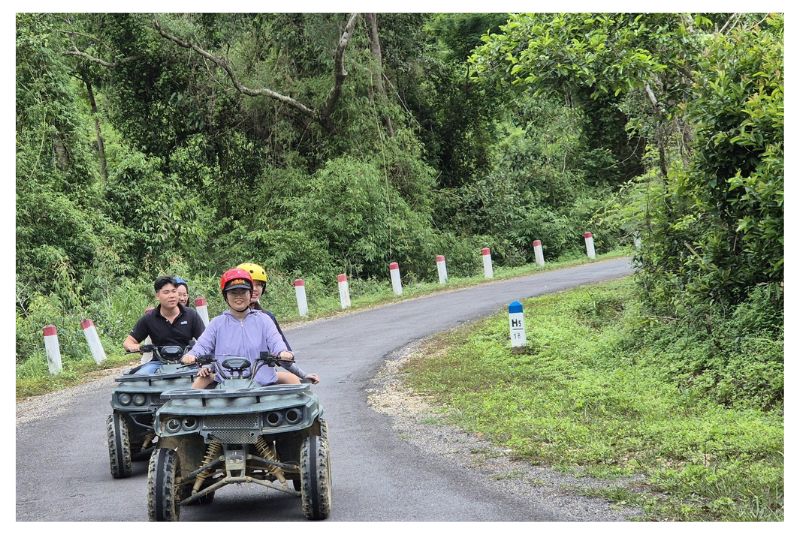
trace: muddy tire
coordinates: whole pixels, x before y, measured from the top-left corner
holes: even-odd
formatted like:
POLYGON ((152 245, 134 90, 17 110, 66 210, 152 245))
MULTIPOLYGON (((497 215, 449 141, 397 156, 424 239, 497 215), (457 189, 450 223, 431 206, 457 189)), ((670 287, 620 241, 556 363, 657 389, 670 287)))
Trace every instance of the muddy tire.
POLYGON ((303 513, 308 520, 323 520, 329 517, 332 503, 331 468, 329 449, 325 440, 317 436, 309 436, 304 439, 300 454, 301 496, 303 513))
POLYGON ((131 451, 128 427, 124 419, 119 415, 115 413, 108 416, 107 421, 107 441, 109 454, 111 475, 114 479, 126 478, 130 476, 132 472, 132 462, 131 451))
POLYGON ((178 456, 174 450, 165 448, 157 448, 151 456, 148 471, 147 498, 148 517, 149 521, 178 521, 180 517, 180 508, 178 504, 180 500, 179 488, 176 483, 180 468, 178 456))
POLYGON ((325 442, 327 445, 328 433, 328 428, 327 423, 323 418, 319 418, 318 420, 320 429, 320 435, 321 437, 325 442))

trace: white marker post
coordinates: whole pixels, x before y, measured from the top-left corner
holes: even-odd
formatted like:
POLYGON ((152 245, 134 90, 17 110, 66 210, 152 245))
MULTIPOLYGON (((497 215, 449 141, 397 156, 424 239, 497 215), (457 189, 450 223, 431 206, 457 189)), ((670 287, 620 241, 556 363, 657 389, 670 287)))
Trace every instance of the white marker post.
POLYGON ((81 326, 93 357, 97 364, 101 364, 106 359, 106 355, 93 322, 91 319, 85 319, 81 321, 81 326))
POLYGON ((397 262, 392 262, 389 266, 390 272, 390 276, 393 290, 394 294, 398 296, 402 294, 402 286, 400 276, 399 266, 397 262))
POLYGON ((209 316, 207 307, 207 303, 206 299, 202 297, 195 298, 195 307, 198 314, 206 327, 209 323, 209 316))
POLYGON ((593 236, 591 232, 587 232, 583 234, 585 241, 587 256, 591 259, 595 259, 595 250, 594 245, 593 236))
POLYGON ((341 310, 351 306, 350 296, 349 291, 349 285, 346 274, 339 274, 337 277, 340 301, 341 305, 341 310))
POLYGON ((442 255, 436 255, 436 261, 438 273, 439 281, 440 284, 445 284, 447 281, 447 273, 445 257, 442 255))
POLYGON ((300 278, 294 281, 298 310, 300 316, 307 316, 308 312, 307 300, 305 291, 304 280, 300 278))
POLYGON ((493 272, 491 256, 490 249, 487 247, 482 248, 483 264, 485 278, 493 278, 493 272))
POLYGON ((640 234, 636 233, 633 238, 633 242, 636 250, 640 250, 641 248, 641 241, 640 234))
POLYGON ((526 346, 526 335, 525 331, 523 307, 521 303, 515 300, 509 306, 509 318, 510 336, 512 349, 526 346))
POLYGON ((57 328, 53 325, 48 325, 43 328, 44 343, 47 356, 49 372, 54 375, 60 373, 62 369, 60 350, 57 334, 57 328))
POLYGON ((538 266, 544 266, 544 261, 543 254, 542 245, 540 240, 534 240, 532 244, 534 249, 535 257, 535 261, 538 266))

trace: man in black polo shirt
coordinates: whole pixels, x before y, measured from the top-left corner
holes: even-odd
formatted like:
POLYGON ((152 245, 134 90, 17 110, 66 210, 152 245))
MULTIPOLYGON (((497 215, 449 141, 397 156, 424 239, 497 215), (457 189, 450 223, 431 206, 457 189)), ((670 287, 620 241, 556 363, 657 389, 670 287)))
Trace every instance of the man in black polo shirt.
MULTIPOLYGON (((185 348, 193 338, 198 339, 206 327, 196 311, 179 303, 177 289, 177 284, 174 278, 167 276, 163 276, 156 279, 154 283, 155 295, 159 303, 152 311, 139 319, 130 334, 123 343, 125 350, 132 352, 139 350, 141 341, 149 336, 155 346, 177 345, 185 348)), ((161 361, 149 361, 137 370, 134 374, 145 375, 152 375, 161 365, 161 361)))

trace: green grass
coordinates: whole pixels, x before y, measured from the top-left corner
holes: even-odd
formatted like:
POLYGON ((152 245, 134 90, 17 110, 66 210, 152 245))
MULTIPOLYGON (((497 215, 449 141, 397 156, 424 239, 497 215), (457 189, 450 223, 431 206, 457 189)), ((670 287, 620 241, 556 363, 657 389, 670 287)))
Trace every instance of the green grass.
MULTIPOLYGON (((153 293, 149 282, 136 283, 131 282, 116 288, 105 298, 94 305, 95 309, 78 312, 65 310, 59 301, 44 299, 28 320, 17 318, 17 346, 26 350, 24 357, 19 354, 16 369, 16 389, 17 399, 46 393, 82 383, 95 378, 94 370, 128 365, 139 360, 139 355, 123 354, 122 342, 146 306, 154 303, 146 296, 153 293), (61 348, 63 372, 56 376, 51 376, 48 371, 40 329, 48 323, 57 324, 61 348), (86 316, 93 317, 108 359, 102 366, 96 365, 91 357, 79 323, 86 316)), ((576 253, 540 267, 532 263, 516 267, 494 267, 494 280, 486 280, 482 273, 466 277, 449 277, 447 285, 441 285, 437 282, 412 281, 404 283, 402 296, 394 296, 387 272, 386 280, 350 280, 351 307, 344 311, 340 309, 337 285, 310 278, 305 280, 309 311, 308 316, 302 317, 298 315, 292 279, 275 275, 270 276, 261 304, 273 312, 283 327, 395 302, 447 290, 459 289, 493 281, 528 275, 538 272, 558 269, 592 262, 585 256, 576 253)), ((209 316, 213 318, 224 310, 225 306, 218 292, 215 297, 217 277, 192 279, 192 299, 202 294, 207 296, 209 316)), ((623 248, 598 256, 597 261, 630 255, 630 248, 623 248)))
POLYGON ((649 520, 696 520, 779 521, 783 519, 783 407, 770 411, 722 406, 692 390, 677 386, 655 359, 631 341, 641 311, 634 303, 634 281, 627 279, 528 300, 525 304, 528 345, 521 353, 513 353, 508 338, 508 325, 505 313, 436 337, 422 348, 430 356, 410 359, 405 368, 407 383, 442 406, 450 421, 470 431, 485 435, 499 445, 512 449, 517 457, 561 470, 598 476, 622 476, 637 473, 647 476, 647 493, 615 488, 607 497, 644 506, 649 520))

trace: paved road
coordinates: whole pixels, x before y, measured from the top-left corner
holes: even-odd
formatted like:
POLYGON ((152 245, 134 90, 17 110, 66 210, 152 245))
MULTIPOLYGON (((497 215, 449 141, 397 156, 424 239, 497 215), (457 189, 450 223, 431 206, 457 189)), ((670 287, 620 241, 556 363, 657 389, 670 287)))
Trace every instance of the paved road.
MULTIPOLYGON (((332 454, 334 506, 331 520, 339 521, 557 521, 574 519, 560 509, 557 501, 547 506, 535 506, 500 491, 490 494, 473 480, 468 470, 446 465, 424 454, 392 433, 389 419, 367 407, 365 388, 388 354, 411 342, 498 311, 512 301, 588 283, 621 277, 632 273, 628 258, 604 261, 430 296, 310 324, 286 332, 304 370, 318 372, 324 381, 316 387, 329 422, 332 454)), ((118 481, 110 477, 105 436, 105 419, 110 410, 111 385, 70 398, 70 404, 56 416, 44 416, 16 427, 17 521, 146 521, 146 462, 134 464, 134 476, 118 481)), ((183 508, 182 521, 252 520, 288 521, 303 520, 298 498, 252 485, 222 488, 211 506, 183 508)))

